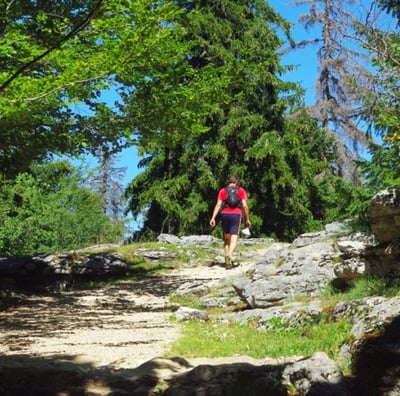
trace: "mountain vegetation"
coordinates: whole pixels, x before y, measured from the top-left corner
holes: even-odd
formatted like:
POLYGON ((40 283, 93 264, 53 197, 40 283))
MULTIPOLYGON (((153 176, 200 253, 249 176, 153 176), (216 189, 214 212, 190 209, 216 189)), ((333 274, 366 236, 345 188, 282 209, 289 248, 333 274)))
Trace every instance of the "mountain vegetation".
MULTIPOLYGON (((180 234, 209 233, 208 221, 219 189, 231 174, 237 174, 248 192, 254 234, 289 240, 300 233, 319 229, 324 223, 349 217, 362 220, 365 215, 365 204, 374 191, 399 182, 398 86, 399 36, 397 29, 385 30, 372 18, 356 19, 347 13, 343 1, 308 1, 310 13, 302 19, 309 24, 322 23, 321 67, 318 78, 321 93, 315 106, 304 106, 304 93, 298 83, 287 78, 295 66, 283 66, 281 49, 287 46, 296 47, 290 24, 274 10, 272 2, 233 0, 184 0, 157 2, 142 0, 15 1, 3 0, 1 9, 0 68, 0 236, 1 255, 26 254, 67 249, 97 242, 119 241, 124 235, 120 204, 127 201, 125 212, 144 219, 138 237, 149 240, 161 232, 180 234), (138 147, 142 172, 132 180, 121 198, 121 173, 112 161, 121 150, 132 145, 138 147), (355 156, 359 168, 352 179, 339 169, 349 137, 355 142, 370 141, 370 159, 362 161, 355 156), (101 153, 101 171, 91 178, 58 158, 73 157, 101 153), (356 39, 365 65, 357 71, 343 63, 347 53, 354 55, 358 52, 340 39, 344 31, 350 32, 356 39), (365 132, 355 120, 369 127, 365 132), (361 69, 366 73, 352 79, 361 69), (371 133, 377 133, 378 140, 371 139, 371 133)), ((381 10, 392 21, 398 18, 398 2, 364 1, 364 9, 381 10)))
POLYGON ((14 180, 3 183, 0 195, 1 199, 0 222, 0 250, 3 255, 30 255, 34 253, 53 252, 58 252, 106 242, 112 240, 121 240, 124 232, 122 222, 111 222, 108 216, 103 212, 103 203, 100 196, 90 189, 82 185, 83 175, 69 163, 60 161, 31 167, 29 172, 22 172, 14 180))

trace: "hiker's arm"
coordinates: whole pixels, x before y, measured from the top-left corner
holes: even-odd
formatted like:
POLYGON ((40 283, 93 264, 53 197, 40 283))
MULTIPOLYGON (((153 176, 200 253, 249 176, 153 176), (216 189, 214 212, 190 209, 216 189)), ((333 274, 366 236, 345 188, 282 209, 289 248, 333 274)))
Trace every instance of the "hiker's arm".
POLYGON ((249 214, 249 209, 247 204, 247 200, 242 200, 242 207, 244 214, 246 227, 251 227, 251 224, 249 214))
POLYGON ((210 225, 211 227, 215 227, 216 223, 215 221, 216 217, 218 214, 221 208, 222 204, 222 200, 218 200, 214 208, 211 220, 210 221, 210 225))

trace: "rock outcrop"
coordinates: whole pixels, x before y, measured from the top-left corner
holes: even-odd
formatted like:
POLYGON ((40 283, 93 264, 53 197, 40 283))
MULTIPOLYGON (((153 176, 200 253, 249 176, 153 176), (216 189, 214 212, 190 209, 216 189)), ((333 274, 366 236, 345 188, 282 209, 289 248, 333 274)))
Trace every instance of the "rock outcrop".
POLYGON ((332 242, 321 242, 295 249, 287 248, 280 252, 278 256, 272 255, 267 251, 262 260, 254 266, 252 270, 248 271, 248 278, 238 279, 233 283, 233 287, 243 301, 251 308, 265 308, 273 306, 278 302, 291 298, 296 295, 305 295, 316 296, 322 288, 331 282, 336 277, 334 273, 334 259, 337 254, 334 250, 332 242))
POLYGON ((30 287, 47 285, 51 288, 73 282, 75 280, 80 278, 91 279, 96 279, 114 276, 121 276, 127 273, 127 265, 124 259, 120 254, 112 253, 99 253, 89 254, 63 253, 57 255, 53 254, 33 256, 0 258, 0 289, 2 284, 13 285, 30 285, 30 287))
MULTIPOLYGON (((269 320, 276 318, 283 320, 287 326, 298 325, 305 321, 315 320, 323 313, 318 298, 320 291, 330 285, 344 288, 357 278, 381 277, 395 279, 400 276, 400 195, 398 189, 384 190, 374 197, 369 207, 373 235, 349 232, 348 223, 328 225, 324 231, 317 233, 310 233, 299 236, 292 244, 273 243, 261 259, 248 270, 245 278, 239 277, 233 280, 232 285, 238 296, 248 306, 245 311, 220 315, 220 320, 255 324, 261 329, 267 329, 269 320), (302 295, 312 297, 308 303, 293 302, 293 297, 302 295)), ((296 383, 295 376, 289 377, 288 384, 295 387, 301 395, 396 395, 400 394, 400 360, 398 352, 400 348, 400 298, 371 297, 338 304, 334 309, 330 319, 346 318, 354 324, 349 336, 349 340, 343 344, 340 359, 344 364, 350 364, 355 375, 351 390, 339 373, 335 384, 321 384, 312 380, 310 375, 303 375, 296 383), (305 389, 303 385, 307 377, 313 385, 305 389)), ((303 374, 313 365, 307 359, 304 363, 307 367, 300 370, 303 374)), ((218 299, 214 295, 214 301, 220 305, 222 296, 218 299)), ((211 301, 211 297, 203 296, 202 300, 211 301)))
POLYGON ((399 241, 400 235, 400 187, 394 187, 392 188, 388 188, 376 194, 372 199, 368 207, 371 227, 373 233, 378 241, 383 244, 395 241, 399 241))

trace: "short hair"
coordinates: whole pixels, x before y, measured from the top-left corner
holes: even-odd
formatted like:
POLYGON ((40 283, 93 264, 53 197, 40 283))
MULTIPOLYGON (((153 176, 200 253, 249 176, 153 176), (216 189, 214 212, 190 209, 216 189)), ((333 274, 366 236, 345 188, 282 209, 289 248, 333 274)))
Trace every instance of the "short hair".
POLYGON ((230 176, 229 181, 229 183, 233 183, 239 185, 239 179, 238 177, 233 175, 234 176, 230 176))

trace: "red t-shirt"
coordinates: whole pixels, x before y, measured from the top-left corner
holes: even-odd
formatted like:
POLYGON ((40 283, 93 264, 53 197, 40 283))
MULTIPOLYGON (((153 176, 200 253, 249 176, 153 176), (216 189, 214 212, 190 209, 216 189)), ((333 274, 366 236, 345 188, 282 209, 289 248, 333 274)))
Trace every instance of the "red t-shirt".
MULTIPOLYGON (((241 215, 243 210, 239 207, 233 208, 228 207, 230 206, 225 206, 222 211, 221 213, 233 214, 237 214, 241 215)), ((238 195, 240 200, 247 200, 247 194, 244 188, 240 187, 238 189, 238 195)), ((227 197, 227 192, 225 187, 219 191, 218 196, 218 200, 225 201, 227 197)))

